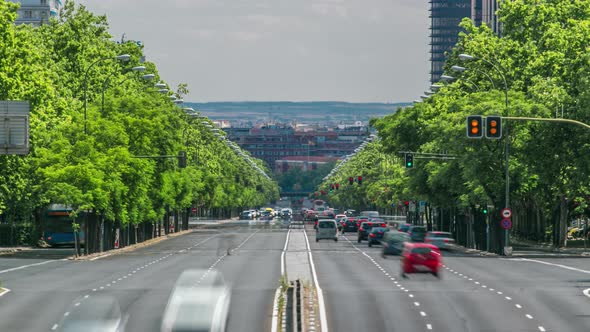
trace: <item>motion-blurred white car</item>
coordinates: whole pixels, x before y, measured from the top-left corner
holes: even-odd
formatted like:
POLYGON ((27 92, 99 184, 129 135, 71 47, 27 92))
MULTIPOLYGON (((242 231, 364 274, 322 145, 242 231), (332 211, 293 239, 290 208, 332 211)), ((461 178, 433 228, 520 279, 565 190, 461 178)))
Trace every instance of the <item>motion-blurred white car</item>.
POLYGON ((216 270, 186 270, 181 275, 177 281, 174 289, 171 294, 163 316, 161 328, 161 332, 187 331, 196 331, 222 332, 226 330, 226 326, 229 310, 231 298, 231 289, 224 279, 221 273, 216 270))

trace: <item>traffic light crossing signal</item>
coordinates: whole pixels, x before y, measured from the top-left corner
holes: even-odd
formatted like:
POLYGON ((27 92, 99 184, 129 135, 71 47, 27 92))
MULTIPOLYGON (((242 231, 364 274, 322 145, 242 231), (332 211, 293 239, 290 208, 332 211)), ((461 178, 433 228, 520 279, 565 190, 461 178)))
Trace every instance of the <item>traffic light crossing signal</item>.
POLYGON ((483 120, 482 116, 478 115, 467 116, 467 137, 470 138, 478 138, 478 139, 483 137, 483 120))
POLYGON ((408 168, 413 168, 414 165, 413 158, 414 157, 413 154, 406 154, 405 157, 405 167, 408 168))
POLYGON ((500 139, 502 136, 502 118, 499 116, 488 116, 486 119, 486 138, 491 139, 500 139))
POLYGON ((354 178, 353 177, 349 177, 349 185, 353 185, 354 181, 354 178))
POLYGON ((358 176, 357 180, 358 184, 358 185, 362 185, 362 180, 363 180, 362 176, 358 176))

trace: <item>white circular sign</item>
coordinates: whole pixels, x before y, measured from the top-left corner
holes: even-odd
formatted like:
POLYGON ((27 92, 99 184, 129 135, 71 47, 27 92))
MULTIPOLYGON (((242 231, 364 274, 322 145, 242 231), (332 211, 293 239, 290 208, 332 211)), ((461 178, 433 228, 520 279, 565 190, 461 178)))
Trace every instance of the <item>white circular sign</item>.
POLYGON ((502 210, 502 216, 505 218, 510 218, 512 216, 512 212, 511 209, 507 208, 506 208, 502 210))

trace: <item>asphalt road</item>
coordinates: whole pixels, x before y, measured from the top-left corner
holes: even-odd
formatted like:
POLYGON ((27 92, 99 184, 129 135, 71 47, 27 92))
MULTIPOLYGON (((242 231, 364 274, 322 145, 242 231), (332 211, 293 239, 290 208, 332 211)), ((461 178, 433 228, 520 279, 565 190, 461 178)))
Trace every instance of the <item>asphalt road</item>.
MULTIPOLYGON (((0 331, 44 331, 59 330, 62 318, 69 313, 71 308, 100 295, 115 299, 127 319, 126 331, 159 331, 162 315, 175 281, 183 270, 191 268, 207 269, 213 267, 221 271, 232 286, 232 300, 228 325, 228 331, 269 331, 274 293, 279 284, 280 274, 280 255, 285 242, 286 231, 250 228, 246 226, 214 230, 201 230, 127 253, 114 255, 93 261, 78 261, 30 259, 27 264, 39 264, 15 270, 15 263, 3 264, 12 270, 0 274, 2 286, 12 290, 0 298, 0 331), (228 249, 235 249, 227 256, 228 249)), ((0 257, 0 264, 9 259, 0 257)), ((12 258, 13 262, 21 262, 12 258)))
POLYGON ((356 234, 341 236, 338 242, 324 241, 316 243, 313 229, 308 227, 308 234, 320 285, 324 292, 330 331, 570 331, 575 332, 590 331, 590 297, 583 295, 583 290, 590 288, 590 258, 564 258, 506 259, 495 257, 481 257, 464 254, 445 253, 443 260, 445 267, 440 280, 430 275, 412 275, 407 279, 400 278, 399 257, 389 256, 385 259, 380 256, 380 247, 369 248, 364 240, 360 245, 356 241, 356 234))

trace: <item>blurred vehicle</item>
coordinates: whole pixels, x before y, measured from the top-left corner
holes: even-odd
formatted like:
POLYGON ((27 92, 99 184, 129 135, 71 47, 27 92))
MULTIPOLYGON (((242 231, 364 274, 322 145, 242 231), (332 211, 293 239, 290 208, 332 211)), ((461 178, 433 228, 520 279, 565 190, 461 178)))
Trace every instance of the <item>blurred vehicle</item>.
POLYGON ((356 216, 356 210, 350 209, 349 209, 344 212, 344 215, 345 213, 348 217, 352 217, 356 216))
POLYGON ((410 236, 413 242, 424 242, 425 237, 427 232, 425 227, 423 226, 411 226, 408 231, 408 233, 410 236))
POLYGON ((96 294, 83 300, 78 299, 71 304, 67 311, 69 314, 63 317, 61 321, 58 325, 59 331, 66 332, 82 331, 95 332, 123 332, 127 321, 127 316, 123 316, 118 301, 112 296, 96 294))
POLYGON ((242 213, 240 215, 240 219, 245 220, 254 219, 254 215, 253 210, 244 210, 246 211, 242 211, 242 213))
POLYGON ((371 231, 373 227, 386 227, 386 225, 384 224, 379 224, 366 221, 361 223, 359 229, 358 227, 358 232, 357 243, 361 243, 362 240, 366 240, 368 239, 368 235, 371 231))
MULTIPOLYGON (((66 246, 75 246, 75 233, 72 225, 74 218, 70 215, 73 211, 71 207, 59 204, 51 204, 48 208, 43 211, 41 223, 42 233, 43 240, 52 247, 65 245, 66 246)), ((84 218, 80 218, 80 228, 78 232, 78 240, 80 245, 84 247, 84 241, 85 237, 84 232, 85 227, 84 218)))
POLYGON ((410 242, 411 240, 410 236, 404 232, 392 231, 384 234, 383 238, 381 242, 383 246, 382 256, 384 257, 387 255, 400 255, 403 250, 405 242, 410 242))
POLYGON ((336 241, 338 241, 337 232, 337 228, 336 221, 334 220, 319 220, 316 235, 316 242, 319 242, 320 239, 330 239, 336 241))
POLYGON ((337 222, 338 229, 341 233, 343 231, 344 225, 345 225, 346 215, 342 214, 337 214, 335 217, 336 222, 337 222))
POLYGON ((351 232, 358 232, 358 226, 356 220, 355 222, 355 217, 348 217, 343 220, 343 226, 342 233, 351 232))
POLYGON ((452 233, 439 231, 431 231, 426 234, 424 241, 425 243, 429 243, 437 247, 442 250, 451 250, 455 248, 455 241, 452 235, 452 233))
POLYGON ((326 218, 335 219, 336 216, 332 210, 325 210, 318 213, 318 217, 321 218, 326 218))
POLYGON ((412 225, 408 223, 403 223, 405 224, 400 224, 399 229, 397 229, 401 232, 405 232, 407 233, 412 225))
POLYGON ((424 243, 412 243, 406 242, 401 257, 401 276, 405 279, 407 274, 416 273, 430 273, 437 277, 440 277, 440 269, 442 262, 440 251, 436 246, 424 243))
POLYGON ((385 227, 373 227, 370 232, 368 236, 368 245, 370 248, 374 244, 381 244, 381 241, 385 233, 390 231, 389 228, 385 227))
POLYGON ((220 272, 216 270, 198 270, 185 270, 179 277, 171 294, 164 312, 161 328, 161 332, 179 332, 192 331, 199 332, 203 331, 216 332, 221 332, 226 330, 226 326, 229 310, 231 298, 231 290, 220 272))
POLYGON ((355 221, 357 225, 357 228, 361 228, 360 227, 363 222, 369 222, 368 217, 362 216, 357 216, 359 217, 355 217, 355 221))
POLYGON ((360 214, 361 216, 365 216, 369 218, 374 218, 379 217, 379 212, 377 211, 361 211, 360 214))
POLYGON ((280 216, 283 218, 291 218, 293 214, 292 210, 289 208, 282 208, 280 212, 280 216))
POLYGON ((315 220, 317 216, 317 212, 311 209, 306 209, 304 213, 304 221, 306 221, 315 220))

